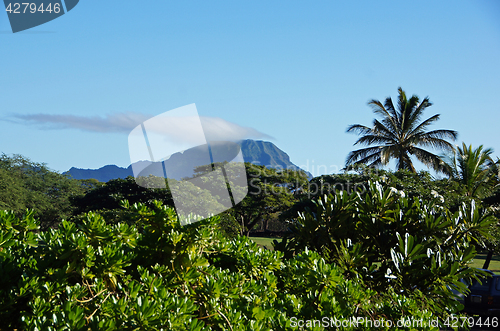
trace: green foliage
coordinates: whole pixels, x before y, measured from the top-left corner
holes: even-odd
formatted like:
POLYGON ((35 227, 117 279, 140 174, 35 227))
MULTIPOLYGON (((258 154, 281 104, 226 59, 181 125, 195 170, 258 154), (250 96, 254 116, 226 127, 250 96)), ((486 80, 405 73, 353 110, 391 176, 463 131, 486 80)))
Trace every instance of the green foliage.
POLYGON ((56 225, 61 219, 70 217, 72 215, 74 208, 71 203, 70 198, 81 196, 93 185, 91 181, 80 181, 68 178, 67 176, 51 171, 43 164, 33 162, 26 158, 19 155, 9 156, 2 154, 0 157, 0 210, 13 210, 19 217, 28 209, 33 209, 40 222, 42 230, 56 225))
MULTIPOLYGON (((234 236, 236 231, 240 234, 248 234, 259 222, 263 222, 266 229, 269 221, 278 222, 278 217, 281 212, 285 211, 298 201, 297 189, 306 187, 307 176, 303 171, 269 168, 246 163, 247 177, 244 181, 247 185, 236 185, 231 182, 230 189, 234 196, 247 196, 237 206, 221 214, 220 229, 229 236, 234 236)), ((73 199, 73 203, 76 208, 75 214, 93 210, 112 211, 120 210, 120 200, 127 200, 132 204, 140 202, 150 206, 155 199, 166 205, 173 206, 173 200, 169 187, 162 189, 151 189, 139 186, 134 178, 129 177, 125 179, 116 179, 100 185, 91 190, 84 196, 73 199)), ((194 176, 182 184, 183 190, 175 190, 181 197, 186 211, 206 210, 215 214, 219 210, 227 209, 220 205, 225 203, 217 193, 221 188, 226 187, 226 183, 220 183, 221 178, 214 173, 211 165, 196 167, 194 176)), ((238 178, 240 171, 240 165, 225 163, 224 168, 227 178, 233 179, 238 178)), ((176 180, 169 180, 167 185, 178 185, 176 180)), ((166 180, 156 178, 152 179, 142 178, 144 180, 166 180)), ((221 163, 215 163, 214 167, 220 167, 221 163)))
POLYGON ((241 227, 240 225, 231 213, 223 213, 218 216, 220 220, 218 225, 221 230, 226 237, 229 238, 234 238, 238 237, 239 234, 240 236, 241 227))
POLYGON ((361 279, 371 288, 378 292, 393 289, 399 293, 411 297, 416 289, 425 297, 424 303, 442 317, 449 313, 455 312, 460 308, 457 301, 453 300, 450 289, 456 289, 464 293, 465 288, 459 279, 479 276, 475 269, 467 267, 476 254, 474 244, 484 247, 484 239, 490 236, 489 227, 498 220, 482 209, 477 207, 474 201, 463 205, 454 213, 443 207, 438 197, 425 201, 416 197, 408 198, 404 192, 391 187, 384 188, 379 182, 369 182, 366 193, 339 191, 315 201, 315 208, 308 208, 290 223, 291 234, 280 243, 275 243, 275 249, 281 250, 289 259, 307 248, 316 251, 328 262, 337 264, 347 279, 361 279))
POLYGON ((243 233, 248 234, 251 229, 260 221, 264 221, 264 228, 267 229, 267 223, 272 220, 277 218, 277 215, 287 210, 297 202, 299 197, 297 194, 298 190, 303 190, 307 183, 307 175, 302 171, 283 169, 274 169, 252 164, 247 164, 248 189, 248 193, 244 200, 230 211, 243 225, 243 233))
MULTIPOLYGON (((45 330, 282 330, 295 329, 292 324, 293 319, 306 320, 334 317, 339 318, 362 317, 367 319, 434 318, 432 307, 424 306, 418 298, 409 298, 392 290, 380 294, 367 288, 361 279, 344 277, 342 268, 328 262, 316 252, 305 250, 292 259, 282 260, 282 253, 261 249, 245 236, 230 240, 222 236, 215 225, 220 220, 216 217, 181 227, 174 210, 155 201, 150 207, 140 203, 131 205, 124 201, 122 211, 112 214, 88 212, 80 225, 63 220, 58 228, 43 232, 38 232, 38 224, 29 213, 19 219, 12 213, 0 212, 0 329, 45 330)), ((370 327, 352 327, 345 330, 368 330, 370 327)), ((311 330, 325 330, 322 325, 311 330)))
POLYGON ((350 152, 346 161, 346 166, 367 164, 371 167, 376 167, 387 164, 391 159, 395 159, 398 171, 405 169, 416 173, 411 157, 413 156, 426 165, 437 171, 443 171, 443 163, 438 156, 422 148, 426 147, 437 148, 452 152, 454 148, 446 139, 456 140, 457 135, 456 131, 442 129, 438 130, 426 131, 428 127, 439 119, 440 115, 436 114, 422 122, 423 111, 432 105, 428 98, 421 100, 415 95, 408 99, 401 86, 398 90, 398 98, 396 107, 390 97, 386 99, 384 104, 377 100, 373 100, 368 103, 372 108, 375 114, 381 116, 381 121, 375 119, 371 128, 363 125, 357 124, 348 127, 347 132, 353 132, 362 136, 354 144, 371 145, 376 145, 350 152))
POLYGON ((150 203, 154 200, 162 201, 166 205, 173 205, 172 197, 169 191, 164 189, 149 189, 138 185, 133 177, 128 177, 125 179, 114 179, 105 183, 101 183, 85 194, 85 196, 79 197, 73 199, 73 204, 76 208, 75 214, 87 212, 94 210, 107 210, 120 209, 120 201, 126 200, 133 204, 137 202, 150 203))
MULTIPOLYGON (((231 191, 238 190, 232 193, 242 197, 247 192, 245 198, 234 207, 223 213, 236 221, 240 228, 240 234, 244 234, 248 236, 250 231, 260 222, 264 222, 266 228, 269 221, 277 219, 277 215, 285 211, 298 201, 298 197, 296 193, 297 189, 306 187, 307 181, 307 175, 303 171, 269 168, 249 163, 245 163, 247 177, 245 182, 247 186, 237 185, 230 185, 231 191)), ((221 186, 214 177, 211 172, 211 166, 202 166, 197 168, 194 177, 200 177, 204 182, 203 187, 208 187, 211 192, 216 192, 221 186)), ((240 165, 236 164, 225 163, 224 168, 228 178, 234 178, 238 176, 240 165)), ((222 165, 219 163, 214 163, 216 167, 222 165)))
POLYGON ((489 148, 483 150, 483 144, 477 148, 473 149, 471 145, 467 146, 464 142, 461 147, 458 147, 454 156, 448 161, 447 166, 448 173, 453 179, 462 184, 465 188, 465 194, 470 197, 479 198, 484 198, 490 196, 495 187, 499 185, 499 166, 495 163, 491 157, 493 150, 489 148))
MULTIPOLYGON (((283 214, 284 218, 291 219, 295 217, 298 212, 303 212, 305 207, 314 208, 312 200, 316 200, 325 195, 334 194, 336 190, 343 190, 349 194, 355 190, 363 194, 367 189, 369 180, 378 181, 386 187, 391 187, 404 192, 405 196, 411 199, 435 200, 436 203, 456 213, 463 204, 470 204, 474 198, 477 204, 489 209, 499 219, 500 215, 499 201, 500 185, 495 188, 490 196, 480 199, 469 195, 467 186, 461 181, 454 178, 435 179, 426 170, 415 173, 404 170, 393 172, 380 169, 375 169, 364 166, 358 166, 355 173, 349 173, 320 176, 312 179, 309 185, 308 194, 302 198, 300 202, 293 206, 290 210, 283 214)), ((498 224, 492 224, 489 228, 489 235, 483 239, 485 246, 477 249, 488 249, 498 253, 500 249, 500 229, 498 224)), ((493 183, 497 180, 493 178, 493 183)))
MULTIPOLYGON (((462 184, 452 179, 435 179, 426 171, 422 171, 415 173, 405 170, 400 170, 395 172, 361 166, 356 169, 357 173, 349 173, 328 175, 324 175, 313 178, 309 184, 309 190, 306 201, 303 205, 312 206, 309 200, 317 199, 329 194, 333 194, 338 190, 345 191, 349 194, 356 190, 363 194, 368 190, 368 181, 377 181, 386 187, 391 187, 404 192, 405 196, 409 198, 417 198, 426 200, 435 199, 441 205, 455 212, 464 203, 470 203, 472 199, 465 194, 466 189, 462 184)), ((304 211, 297 206, 295 210, 304 211)))
MULTIPOLYGON (((313 321, 326 321, 331 324, 333 318, 342 321, 363 318, 370 321, 391 320, 395 325, 390 327, 384 326, 376 328, 383 330, 401 330, 406 329, 396 327, 396 321, 411 319, 428 321, 436 318, 429 306, 426 305, 421 292, 416 290, 412 299, 407 297, 390 288, 382 292, 377 292, 369 288, 359 279, 346 279, 342 273, 342 269, 332 263, 327 263, 317 252, 305 250, 292 259, 287 261, 283 270, 283 289, 285 297, 283 309, 291 316, 299 316, 299 319, 313 321)), ((373 325, 367 324, 352 325, 339 328, 334 328, 332 323, 329 328, 324 328, 318 322, 319 326, 307 328, 309 330, 339 329, 346 330, 374 330, 373 325)), ((428 327, 427 330, 438 330, 438 328, 428 327)), ((405 328, 409 330, 417 330, 422 328, 405 328)), ((292 322, 286 326, 293 326, 292 322)))
MULTIPOLYGON (((172 195, 168 186, 169 183, 163 178, 155 177, 140 177, 137 179, 142 185, 138 185, 135 178, 130 176, 124 179, 114 179, 100 185, 91 190, 84 196, 73 199, 73 203, 77 209, 75 214, 83 213, 94 210, 117 210, 121 209, 121 200, 127 200, 131 204, 139 202, 152 207, 154 201, 159 201, 168 206, 174 206, 172 195), (144 181, 160 181, 166 185, 166 188, 148 188, 144 181)), ((201 189, 190 183, 186 182, 183 185, 184 190, 178 190, 182 200, 186 202, 185 207, 187 211, 204 209, 213 212, 220 209, 220 205, 211 195, 207 190, 201 189)), ((170 180, 170 185, 178 185, 176 180, 170 180)))

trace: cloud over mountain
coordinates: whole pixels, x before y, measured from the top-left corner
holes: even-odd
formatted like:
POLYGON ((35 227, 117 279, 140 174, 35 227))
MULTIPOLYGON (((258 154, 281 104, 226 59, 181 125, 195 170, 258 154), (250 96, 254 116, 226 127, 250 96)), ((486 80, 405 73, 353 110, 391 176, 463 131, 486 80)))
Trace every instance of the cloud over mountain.
MULTIPOLYGON (((127 113, 118 113, 101 116, 56 115, 50 114, 33 114, 23 115, 17 114, 12 116, 17 123, 34 125, 42 129, 54 130, 55 129, 76 129, 89 132, 104 133, 121 133, 128 134, 137 126, 155 116, 138 113, 129 112, 127 113)), ((258 139, 274 139, 271 137, 253 128, 243 126, 230 122, 218 117, 208 117, 200 116, 200 120, 206 136, 208 140, 239 140, 251 138, 258 139)), ((180 141, 187 141, 194 133, 190 131, 191 126, 189 117, 179 117, 171 121, 168 126, 161 129, 162 133, 173 140, 180 141)))

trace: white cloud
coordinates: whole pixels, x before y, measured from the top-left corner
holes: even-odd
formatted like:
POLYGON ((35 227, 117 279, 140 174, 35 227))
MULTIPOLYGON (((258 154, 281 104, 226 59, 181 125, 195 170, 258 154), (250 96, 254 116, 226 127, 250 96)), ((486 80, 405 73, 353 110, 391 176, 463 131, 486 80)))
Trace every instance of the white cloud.
MULTIPOLYGON (((121 133, 128 134, 137 126, 155 116, 129 112, 106 115, 102 117, 96 116, 91 117, 71 115, 32 114, 26 115, 13 115, 17 123, 35 125, 42 129, 77 129, 88 132, 109 133, 121 133)), ((200 116, 201 123, 206 137, 210 141, 235 141, 249 138, 258 139, 273 139, 272 137, 257 130, 252 128, 239 125, 217 117, 206 117, 200 116)), ((187 117, 178 117, 167 126, 161 129, 162 134, 175 141, 188 141, 195 133, 190 131, 192 118, 187 117)))

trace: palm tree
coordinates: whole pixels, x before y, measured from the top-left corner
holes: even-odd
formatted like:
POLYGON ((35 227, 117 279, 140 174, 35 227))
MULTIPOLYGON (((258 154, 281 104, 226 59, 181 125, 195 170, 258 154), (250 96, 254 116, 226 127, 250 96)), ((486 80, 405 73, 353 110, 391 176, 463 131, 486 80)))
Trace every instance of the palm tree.
POLYGON ((347 132, 354 132, 361 136, 354 145, 377 145, 349 152, 346 162, 346 167, 359 164, 367 164, 371 167, 376 167, 387 164, 391 159, 396 159, 397 170, 407 169, 412 172, 416 172, 411 156, 415 156, 421 162, 437 171, 444 171, 444 163, 440 157, 422 148, 427 147, 437 148, 447 151, 454 151, 454 146, 444 139, 455 140, 458 135, 456 131, 440 129, 442 130, 425 131, 427 127, 439 119, 441 115, 437 114, 425 120, 421 121, 425 109, 433 104, 426 98, 420 102, 418 96, 414 95, 408 100, 405 93, 401 88, 398 88, 399 96, 396 108, 389 96, 383 105, 379 100, 372 100, 368 103, 372 108, 374 113, 383 117, 380 121, 375 119, 371 128, 363 125, 357 124, 348 127, 347 132))
MULTIPOLYGON (((466 190, 465 194, 470 197, 479 199, 492 198, 492 202, 499 197, 492 196, 495 190, 500 184, 500 160, 494 162, 490 155, 494 152, 490 147, 483 150, 483 144, 474 150, 471 145, 467 146, 464 142, 461 147, 457 147, 457 150, 453 157, 447 159, 445 165, 446 171, 451 178, 458 181, 464 186, 466 190)), ((487 244, 488 250, 488 254, 483 265, 483 269, 488 269, 496 244, 487 244)))
POLYGON ((498 161, 496 164, 491 157, 493 150, 490 148, 483 149, 483 144, 474 150, 471 145, 467 146, 464 142, 461 147, 457 147, 457 151, 451 159, 445 160, 446 171, 450 177, 463 184, 466 189, 466 195, 475 198, 484 198, 492 193, 493 189, 498 185, 498 178, 499 172, 498 161))

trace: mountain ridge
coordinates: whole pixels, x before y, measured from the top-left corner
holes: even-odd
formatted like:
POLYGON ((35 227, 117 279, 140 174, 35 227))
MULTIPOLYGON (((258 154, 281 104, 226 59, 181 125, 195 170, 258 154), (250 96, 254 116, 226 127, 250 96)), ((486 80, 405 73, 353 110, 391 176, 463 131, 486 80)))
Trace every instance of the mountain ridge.
MULTIPOLYGON (((290 161, 289 155, 272 143, 267 141, 246 139, 240 142, 241 149, 244 161, 258 165, 263 165, 267 167, 287 169, 302 170, 290 161)), ((114 165, 106 165, 98 169, 85 169, 73 167, 64 173, 70 175, 76 179, 95 179, 102 182, 106 182, 112 179, 125 178, 129 176, 133 176, 133 166, 148 161, 139 161, 125 168, 114 165)), ((174 168, 169 177, 178 179, 192 175, 192 171, 188 170, 180 164, 176 167, 170 167, 174 168)), ((195 148, 187 150, 182 153, 174 153, 169 160, 177 160, 183 155, 188 155, 195 148)), ((313 175, 306 171, 309 178, 313 175)))

